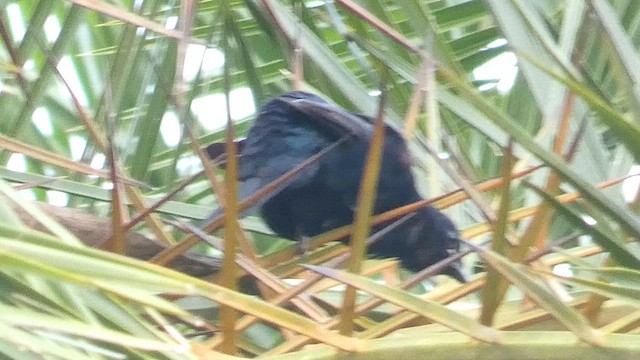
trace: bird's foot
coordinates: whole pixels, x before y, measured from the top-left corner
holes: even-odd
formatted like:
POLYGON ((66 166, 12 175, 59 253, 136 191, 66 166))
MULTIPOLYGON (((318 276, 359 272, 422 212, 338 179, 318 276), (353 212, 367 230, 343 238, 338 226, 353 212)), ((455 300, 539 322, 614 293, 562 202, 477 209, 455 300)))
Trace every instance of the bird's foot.
POLYGON ((303 256, 309 252, 310 242, 310 237, 303 235, 302 236, 298 236, 297 246, 298 254, 301 256, 303 256))

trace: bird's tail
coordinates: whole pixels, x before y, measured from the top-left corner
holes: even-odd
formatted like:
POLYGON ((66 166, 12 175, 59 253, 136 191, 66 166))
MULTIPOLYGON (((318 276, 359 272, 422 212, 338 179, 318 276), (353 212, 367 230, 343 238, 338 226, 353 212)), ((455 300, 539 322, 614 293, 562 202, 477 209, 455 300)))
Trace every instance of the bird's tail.
MULTIPOLYGON (((226 157, 227 153, 226 148, 226 142, 214 142, 205 147, 205 151, 210 159, 223 169, 226 165, 226 157)), ((234 140, 237 148, 237 153, 241 154, 246 139, 242 138, 234 140)))

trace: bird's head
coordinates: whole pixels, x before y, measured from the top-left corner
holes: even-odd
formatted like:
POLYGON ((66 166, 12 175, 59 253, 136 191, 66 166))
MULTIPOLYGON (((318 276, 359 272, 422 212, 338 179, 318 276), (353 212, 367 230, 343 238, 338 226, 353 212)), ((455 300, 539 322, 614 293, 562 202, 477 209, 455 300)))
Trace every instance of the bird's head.
MULTIPOLYGON (((458 230, 450 219, 445 215, 434 207, 428 206, 418 211, 413 220, 406 235, 406 252, 401 258, 405 267, 413 271, 419 271, 447 258, 457 254, 460 250, 460 239, 458 230)), ((445 268, 439 273, 450 276, 461 282, 466 282, 467 278, 462 271, 460 261, 456 261, 445 268)))

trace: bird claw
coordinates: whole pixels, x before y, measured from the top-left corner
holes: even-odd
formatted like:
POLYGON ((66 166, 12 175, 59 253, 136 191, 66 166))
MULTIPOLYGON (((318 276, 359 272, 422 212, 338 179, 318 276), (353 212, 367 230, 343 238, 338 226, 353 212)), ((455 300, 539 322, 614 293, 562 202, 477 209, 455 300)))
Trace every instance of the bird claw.
POLYGON ((297 241, 297 245, 298 255, 303 256, 309 252, 310 241, 310 237, 303 235, 298 237, 300 239, 297 241))

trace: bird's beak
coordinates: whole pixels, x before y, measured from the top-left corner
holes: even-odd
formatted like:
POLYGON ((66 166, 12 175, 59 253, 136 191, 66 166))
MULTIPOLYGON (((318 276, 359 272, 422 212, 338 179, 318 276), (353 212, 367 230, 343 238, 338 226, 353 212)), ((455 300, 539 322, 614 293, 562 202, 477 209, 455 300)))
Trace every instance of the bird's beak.
POLYGON ((461 283, 465 283, 469 282, 469 277, 462 268, 460 263, 459 262, 455 262, 445 269, 442 273, 442 274, 450 276, 461 283))

